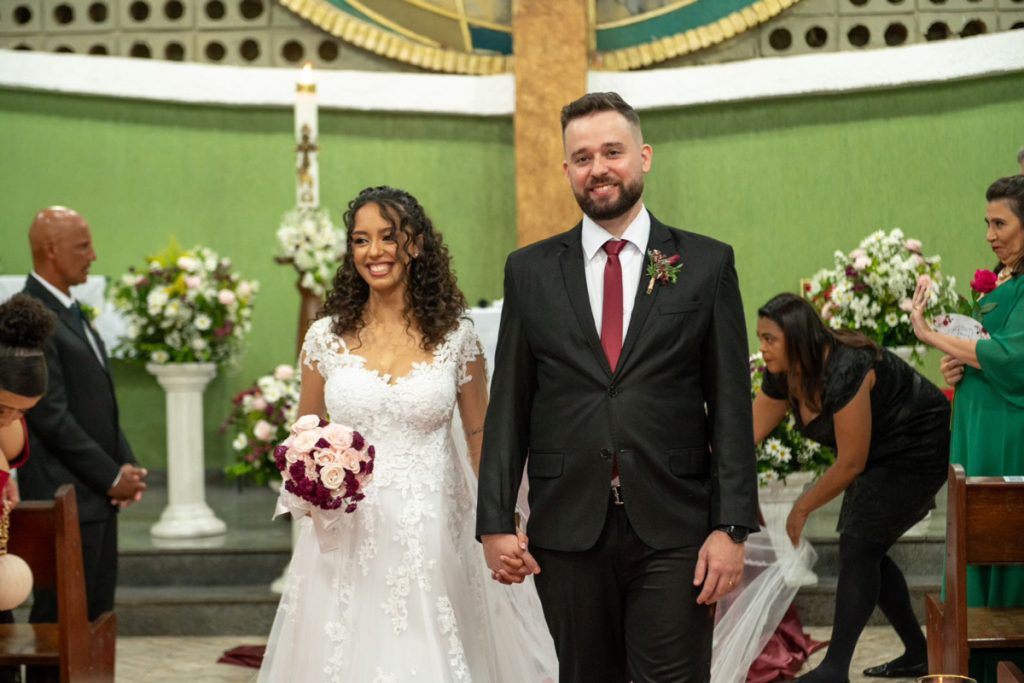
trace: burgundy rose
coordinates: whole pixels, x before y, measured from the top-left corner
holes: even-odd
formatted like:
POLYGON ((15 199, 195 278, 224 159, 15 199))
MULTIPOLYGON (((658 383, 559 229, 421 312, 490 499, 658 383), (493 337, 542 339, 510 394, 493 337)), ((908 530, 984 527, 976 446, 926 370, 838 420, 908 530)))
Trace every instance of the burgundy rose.
POLYGON ((985 269, 977 269, 975 273, 970 285, 973 290, 981 294, 985 294, 991 292, 996 288, 997 280, 997 276, 995 272, 985 269))
POLYGON ((361 451, 365 445, 365 441, 363 436, 357 431, 353 431, 352 436, 352 441, 351 446, 354 450, 361 451))

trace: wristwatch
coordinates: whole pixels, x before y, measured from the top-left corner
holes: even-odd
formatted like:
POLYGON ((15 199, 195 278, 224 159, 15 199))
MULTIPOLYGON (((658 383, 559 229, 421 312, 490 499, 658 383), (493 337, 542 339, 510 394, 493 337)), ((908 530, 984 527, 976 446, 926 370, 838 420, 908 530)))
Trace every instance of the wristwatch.
POLYGON ((716 530, 722 531, 729 536, 732 541, 739 544, 744 543, 747 539, 750 531, 747 527, 734 525, 723 525, 716 527, 716 530))

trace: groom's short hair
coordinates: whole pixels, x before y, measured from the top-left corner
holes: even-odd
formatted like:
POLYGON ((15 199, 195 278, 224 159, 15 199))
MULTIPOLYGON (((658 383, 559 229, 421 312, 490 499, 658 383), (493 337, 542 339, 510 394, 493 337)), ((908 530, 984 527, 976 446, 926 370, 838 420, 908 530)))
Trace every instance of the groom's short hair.
POLYGON ((636 111, 615 92, 596 92, 587 94, 564 106, 561 111, 561 125, 563 136, 569 123, 575 119, 606 111, 616 111, 639 130, 640 126, 640 120, 636 111))

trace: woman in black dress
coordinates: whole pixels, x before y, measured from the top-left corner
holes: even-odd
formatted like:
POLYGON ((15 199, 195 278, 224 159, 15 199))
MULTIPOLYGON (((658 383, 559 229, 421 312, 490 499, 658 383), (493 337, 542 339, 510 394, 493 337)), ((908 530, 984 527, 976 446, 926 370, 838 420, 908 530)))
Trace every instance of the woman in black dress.
POLYGON ((945 480, 948 464, 950 408, 944 394, 909 365, 862 335, 828 329, 808 302, 793 294, 779 294, 759 309, 757 332, 766 367, 765 380, 754 401, 755 441, 765 439, 791 408, 802 435, 836 450, 837 461, 798 499, 787 520, 787 534, 796 545, 810 513, 844 492, 837 528, 839 535, 839 568, 833 631, 826 657, 817 668, 799 680, 831 683, 847 681, 854 646, 877 603, 904 643, 905 653, 895 660, 864 670, 865 676, 908 677, 926 674, 926 642, 912 609, 906 580, 887 552, 897 539, 934 507, 934 496, 945 480))

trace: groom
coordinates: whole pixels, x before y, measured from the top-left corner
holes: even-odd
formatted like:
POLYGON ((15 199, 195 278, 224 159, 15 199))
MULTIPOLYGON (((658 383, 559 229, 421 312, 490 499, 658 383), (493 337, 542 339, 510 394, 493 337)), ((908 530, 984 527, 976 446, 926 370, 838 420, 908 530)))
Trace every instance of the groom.
POLYGON ((732 248, 713 239, 665 226, 646 210, 642 198, 644 176, 651 168, 652 148, 643 142, 638 114, 615 93, 591 93, 562 108, 563 169, 585 218, 570 231, 516 251, 507 259, 501 322, 480 470, 477 530, 493 577, 505 583, 520 583, 526 573, 536 573, 536 585, 558 653, 561 681, 582 683, 708 681, 715 602, 739 584, 747 533, 756 528, 756 482, 745 325, 732 248), (530 486, 529 549, 515 537, 515 500, 525 466, 530 486))

